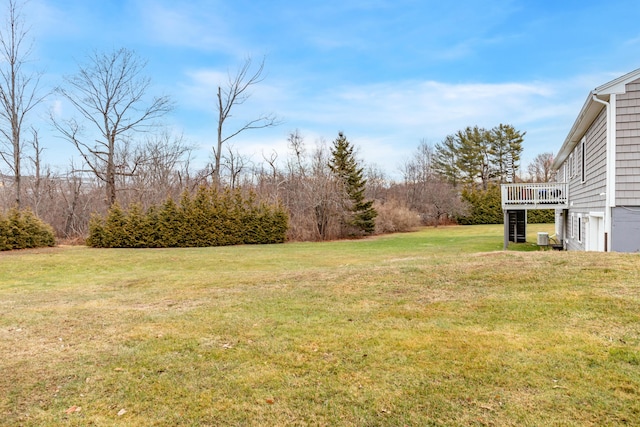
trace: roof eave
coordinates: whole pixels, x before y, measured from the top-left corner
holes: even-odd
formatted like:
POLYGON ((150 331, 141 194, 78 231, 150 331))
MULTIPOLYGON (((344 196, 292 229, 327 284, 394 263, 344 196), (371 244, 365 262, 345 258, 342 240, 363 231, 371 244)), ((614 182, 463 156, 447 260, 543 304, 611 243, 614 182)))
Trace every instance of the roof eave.
POLYGON ((558 170, 578 143, 582 138, 590 126, 604 107, 602 103, 594 101, 594 95, 603 101, 609 101, 611 94, 620 94, 625 93, 627 84, 640 78, 640 69, 635 70, 609 82, 599 86, 590 92, 578 116, 564 142, 554 160, 552 167, 553 170, 558 170))
POLYGON ((589 94, 582 108, 558 153, 555 157, 552 166, 552 170, 558 170, 580 140, 590 125, 604 107, 603 104, 593 101, 593 96, 597 94, 596 90, 592 90, 589 94))

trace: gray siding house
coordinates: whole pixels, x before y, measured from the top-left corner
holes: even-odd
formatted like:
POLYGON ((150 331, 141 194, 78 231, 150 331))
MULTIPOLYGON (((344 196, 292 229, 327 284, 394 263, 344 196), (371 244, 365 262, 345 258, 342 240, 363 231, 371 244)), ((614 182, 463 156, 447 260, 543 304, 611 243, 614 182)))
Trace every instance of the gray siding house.
POLYGON ((587 98, 577 118, 556 157, 552 167, 557 172, 556 180, 567 185, 567 206, 556 210, 556 234, 567 250, 640 252, 640 68, 594 89, 587 98))

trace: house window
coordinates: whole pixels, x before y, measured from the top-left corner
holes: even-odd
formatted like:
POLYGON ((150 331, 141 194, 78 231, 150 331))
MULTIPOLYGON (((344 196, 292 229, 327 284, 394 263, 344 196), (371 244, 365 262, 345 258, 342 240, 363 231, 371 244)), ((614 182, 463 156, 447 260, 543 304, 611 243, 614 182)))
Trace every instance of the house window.
POLYGON ((586 177, 586 138, 583 138, 581 142, 581 182, 585 183, 586 177))
POLYGON ((569 179, 572 179, 574 175, 574 159, 573 152, 572 152, 569 157, 568 164, 568 171, 569 179))
POLYGON ((582 242, 583 238, 583 222, 582 215, 580 214, 578 214, 577 219, 577 238, 578 242, 582 242))
POLYGON ((570 232, 570 236, 571 238, 575 238, 575 214, 573 213, 570 214, 569 224, 570 232))

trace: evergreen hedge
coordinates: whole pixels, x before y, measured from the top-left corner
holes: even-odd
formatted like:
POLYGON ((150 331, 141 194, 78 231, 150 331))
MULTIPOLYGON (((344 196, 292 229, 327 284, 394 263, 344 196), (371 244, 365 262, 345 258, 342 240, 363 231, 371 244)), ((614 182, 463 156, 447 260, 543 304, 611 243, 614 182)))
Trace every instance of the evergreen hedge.
POLYGON ((105 217, 94 215, 90 222, 87 244, 93 247, 116 248, 202 247, 247 244, 284 243, 288 225, 288 216, 281 206, 258 203, 253 194, 243 195, 239 190, 221 192, 202 186, 194 195, 184 192, 178 204, 169 198, 162 206, 155 206, 145 211, 139 205, 133 204, 125 211, 118 204, 114 204, 105 217))
MULTIPOLYGON (((501 205, 501 193, 499 185, 490 185, 486 190, 470 187, 465 187, 462 192, 462 198, 468 202, 471 206, 469 215, 456 218, 459 224, 468 225, 491 224, 502 224, 504 220, 504 215, 501 205)), ((545 210, 527 210, 527 222, 532 224, 541 223, 553 223, 555 220, 555 211, 551 209, 545 210)))
POLYGON ((551 209, 545 209, 541 210, 527 210, 527 222, 531 224, 554 223, 555 221, 555 210, 551 209))
POLYGON ((55 245, 55 238, 53 228, 38 218, 29 210, 20 210, 13 208, 5 215, 0 212, 0 251, 19 249, 24 249, 42 247, 50 247, 55 245))

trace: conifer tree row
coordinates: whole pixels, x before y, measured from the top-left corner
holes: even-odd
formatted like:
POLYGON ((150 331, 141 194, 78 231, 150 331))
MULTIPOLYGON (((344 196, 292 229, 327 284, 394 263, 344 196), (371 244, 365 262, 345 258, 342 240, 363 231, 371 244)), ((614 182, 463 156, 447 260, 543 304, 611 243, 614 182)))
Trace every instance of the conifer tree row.
POLYGON ((523 148, 522 146, 526 132, 517 131, 512 125, 501 124, 489 130, 475 126, 466 128, 446 137, 443 141, 435 146, 433 166, 436 173, 455 186, 459 184, 479 184, 485 191, 491 183, 505 183, 507 178, 510 163, 513 169, 518 169, 523 148))
POLYGON ((200 187, 194 196, 185 191, 178 205, 170 198, 161 206, 155 206, 144 211, 139 205, 133 204, 125 212, 117 203, 112 206, 105 217, 94 216, 90 223, 87 245, 95 247, 119 248, 201 247, 246 244, 284 243, 288 224, 287 214, 281 206, 258 203, 252 194, 244 195, 238 190, 219 192, 214 188, 200 187))
POLYGON ((499 184, 508 182, 518 168, 521 157, 525 132, 518 131, 511 125, 500 124, 489 130, 476 126, 466 128, 446 137, 441 143, 435 145, 432 165, 434 173, 451 185, 458 188, 462 199, 469 208, 467 214, 456 214, 456 220, 462 224, 484 224, 501 223, 503 219, 499 184))

